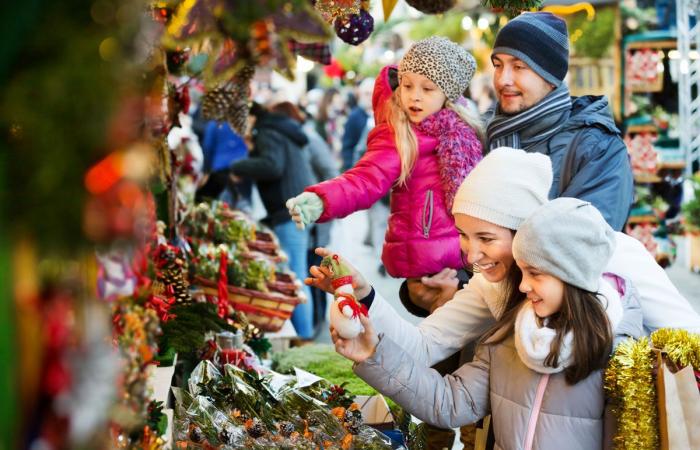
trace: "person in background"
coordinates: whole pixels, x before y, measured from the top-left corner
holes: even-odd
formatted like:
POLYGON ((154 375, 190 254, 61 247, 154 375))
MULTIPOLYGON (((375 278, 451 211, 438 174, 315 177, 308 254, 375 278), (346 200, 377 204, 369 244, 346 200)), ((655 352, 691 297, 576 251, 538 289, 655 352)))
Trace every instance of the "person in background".
POLYGON ((207 122, 205 126, 202 144, 204 156, 204 171, 208 176, 206 181, 197 191, 195 200, 200 201, 206 198, 218 199, 224 191, 228 190, 232 196, 232 206, 245 210, 250 203, 252 184, 250 180, 244 180, 238 183, 233 183, 230 177, 229 170, 232 163, 247 156, 248 150, 242 137, 235 133, 227 122, 212 121, 207 122))
POLYGON ((340 140, 344 124, 345 100, 338 89, 331 88, 325 91, 319 103, 316 118, 316 130, 321 137, 327 142, 333 152, 334 157, 339 158, 341 147, 340 140))
MULTIPOLYGON (((339 175, 337 167, 329 146, 317 133, 313 124, 300 109, 291 102, 286 101, 275 104, 271 107, 271 111, 277 113, 285 115, 300 124, 309 141, 304 156, 309 158, 309 163, 312 169, 313 184, 333 178, 339 175)), ((321 263, 322 258, 314 252, 314 248, 327 246, 330 241, 331 228, 334 222, 327 222, 310 227, 309 245, 307 254, 308 266, 317 265, 321 263)), ((327 299, 327 293, 313 286, 311 293, 314 309, 314 337, 318 334, 325 322, 327 299)))
POLYGON ((341 169, 343 172, 353 167, 366 150, 368 132, 374 127, 374 120, 372 108, 372 95, 374 87, 374 80, 367 78, 360 83, 357 89, 357 104, 352 109, 345 124, 342 140, 342 148, 341 153, 343 164, 341 169))
MULTIPOLYGON (((248 157, 233 163, 229 171, 237 180, 245 176, 255 181, 267 213, 262 222, 272 228, 289 259, 288 263, 290 268, 301 281, 305 275, 308 267, 307 258, 309 235, 308 230, 299 230, 290 218, 285 203, 286 199, 301 192, 315 181, 310 164, 310 157, 306 156, 308 140, 299 123, 283 115, 270 112, 255 102, 250 109, 248 138, 252 149, 248 157)), ((309 288, 305 287, 303 291, 307 300, 296 307, 292 316, 292 322, 299 337, 304 340, 310 340, 314 337, 313 316, 313 305, 309 288)))

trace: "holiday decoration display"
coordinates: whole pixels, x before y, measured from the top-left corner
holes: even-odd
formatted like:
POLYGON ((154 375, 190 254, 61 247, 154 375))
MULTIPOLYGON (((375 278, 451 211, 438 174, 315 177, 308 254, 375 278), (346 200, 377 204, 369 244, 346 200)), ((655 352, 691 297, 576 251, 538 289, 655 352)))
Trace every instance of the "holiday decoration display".
POLYGON ((625 55, 625 78, 626 88, 632 91, 657 92, 661 90, 663 86, 663 70, 658 69, 663 57, 663 53, 656 50, 648 49, 642 49, 637 51, 627 51, 625 55))
POLYGON ((624 140, 630 155, 631 164, 634 173, 644 175, 655 175, 657 171, 657 154, 654 148, 654 143, 657 138, 657 134, 649 132, 642 132, 644 133, 626 134, 624 140))
POLYGON ((391 449, 389 439, 362 423, 358 405, 353 404, 348 393, 341 387, 332 385, 310 374, 293 376, 272 373, 265 375, 243 370, 227 363, 220 372, 210 361, 202 361, 191 374, 187 389, 173 388, 176 401, 174 434, 177 446, 183 448, 193 445, 215 446, 225 445, 229 448, 314 448, 321 447, 327 449, 391 449))
POLYGON ((321 263, 321 267, 327 268, 331 273, 334 292, 334 301, 330 308, 330 322, 340 336, 346 339, 351 339, 357 336, 362 330, 362 326, 359 319, 360 315, 367 316, 367 308, 357 301, 354 293, 353 280, 350 270, 340 259, 336 253, 325 257, 321 263))

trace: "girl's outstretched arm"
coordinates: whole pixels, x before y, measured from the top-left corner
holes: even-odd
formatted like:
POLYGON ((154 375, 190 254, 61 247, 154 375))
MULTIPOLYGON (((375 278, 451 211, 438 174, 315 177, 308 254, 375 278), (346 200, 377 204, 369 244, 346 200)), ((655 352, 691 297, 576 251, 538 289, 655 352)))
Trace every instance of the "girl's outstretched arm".
MULTIPOLYGON (((464 365, 452 374, 443 377, 436 370, 420 365, 406 352, 394 342, 385 336, 380 336, 372 354, 361 362, 354 365, 353 370, 360 377, 383 394, 387 395, 413 415, 422 420, 440 428, 452 428, 472 423, 482 418, 489 413, 489 388, 490 351, 488 346, 480 346, 473 362, 464 365)), ((369 346, 363 344, 362 348, 366 350, 369 346)), ((358 355, 364 356, 361 352, 357 351, 358 355)))
POLYGON ((334 179, 323 182, 305 189, 306 192, 312 192, 318 195, 323 201, 323 212, 317 221, 323 222, 336 218, 344 217, 356 211, 369 208, 373 204, 389 192, 400 175, 401 168, 400 160, 394 144, 394 136, 387 125, 381 125, 371 131, 368 137, 367 151, 354 167, 334 179))

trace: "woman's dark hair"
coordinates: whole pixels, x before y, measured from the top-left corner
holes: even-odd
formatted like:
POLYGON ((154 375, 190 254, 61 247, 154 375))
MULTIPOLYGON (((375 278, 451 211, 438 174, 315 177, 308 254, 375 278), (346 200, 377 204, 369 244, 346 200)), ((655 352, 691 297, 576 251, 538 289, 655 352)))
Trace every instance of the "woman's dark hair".
POLYGON ((305 121, 305 115, 297 106, 292 103, 288 101, 284 101, 274 105, 270 108, 271 112, 284 115, 296 121, 302 125, 305 121))
MULTIPOLYGON (((565 334, 573 329, 573 344, 571 364, 564 371, 566 382, 572 385, 584 379, 593 372, 605 367, 612 347, 613 336, 607 315, 598 295, 568 284, 564 283, 563 301, 560 310, 548 318, 547 327, 554 329, 556 333, 551 346, 550 352, 544 362, 546 367, 557 367, 559 363, 558 359, 565 334)), ((526 295, 520 292, 518 287, 522 279, 522 271, 513 263, 504 281, 505 287, 505 300, 500 319, 480 338, 480 344, 492 345, 500 343, 514 334, 515 321, 521 306, 526 299, 526 295)))

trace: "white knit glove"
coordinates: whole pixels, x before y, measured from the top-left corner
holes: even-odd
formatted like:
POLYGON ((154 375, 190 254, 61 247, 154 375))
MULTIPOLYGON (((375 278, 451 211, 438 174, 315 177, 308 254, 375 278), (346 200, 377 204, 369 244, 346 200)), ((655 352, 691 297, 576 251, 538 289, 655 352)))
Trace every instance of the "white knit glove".
POLYGON ((303 230, 305 226, 316 221, 320 217, 323 212, 324 208, 323 202, 317 194, 310 192, 304 192, 286 201, 286 205, 293 220, 296 224, 298 228, 303 230))

